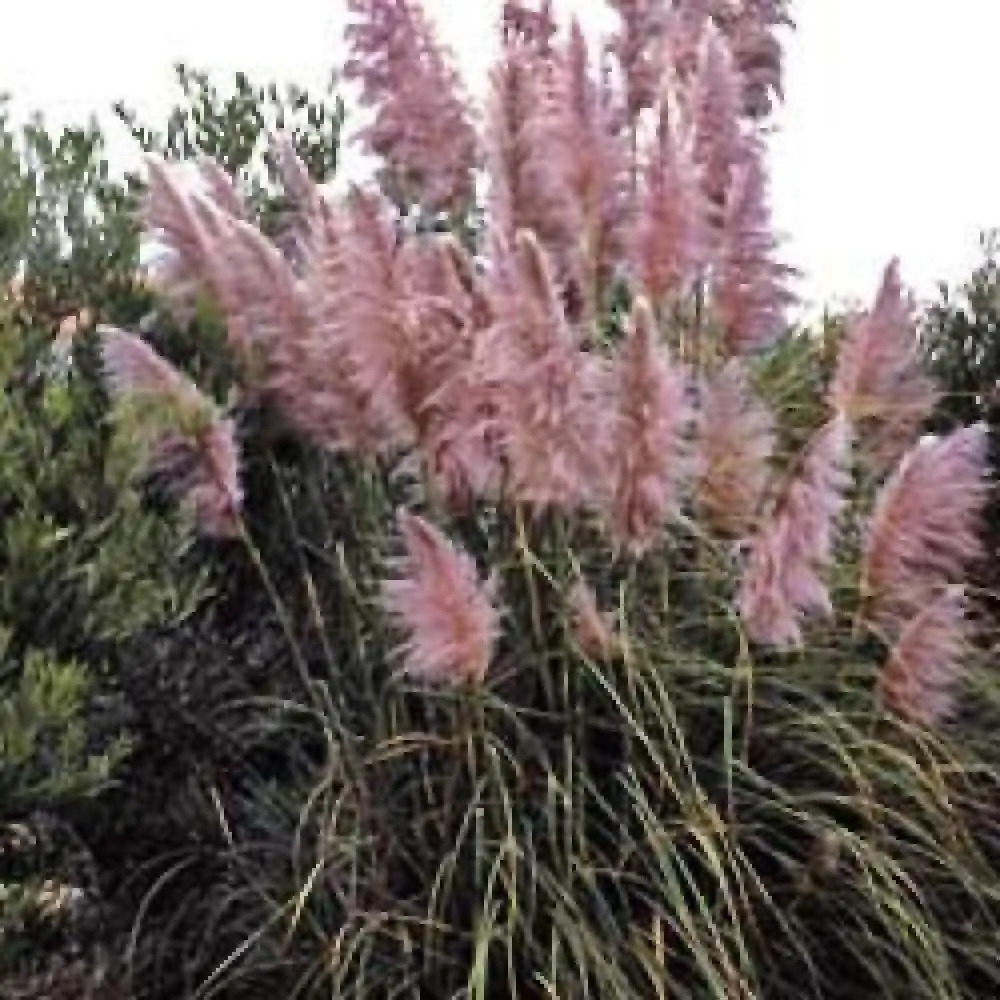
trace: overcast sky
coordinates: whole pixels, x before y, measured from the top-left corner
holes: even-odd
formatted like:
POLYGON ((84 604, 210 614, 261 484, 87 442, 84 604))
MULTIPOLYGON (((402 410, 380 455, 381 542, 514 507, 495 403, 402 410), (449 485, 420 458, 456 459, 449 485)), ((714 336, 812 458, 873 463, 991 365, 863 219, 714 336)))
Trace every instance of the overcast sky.
MULTIPOLYGON (((785 255, 806 274, 800 290, 810 304, 869 298, 888 257, 899 254, 907 280, 923 294, 931 294, 938 279, 959 280, 977 260, 978 231, 1000 224, 1000 76, 994 67, 1000 30, 1000 1, 984 0, 796 0, 795 15, 799 28, 787 50, 787 104, 779 118, 780 134, 772 141, 773 195, 778 225, 789 237, 785 255)), ((53 124, 80 122, 122 96, 148 120, 161 119, 177 97, 170 65, 177 61, 219 72, 221 80, 242 69, 254 78, 322 85, 342 52, 339 36, 345 19, 345 0, 178 0, 140 4, 132 0, 7 0, 0 30, 0 90, 13 94, 15 113, 41 108, 53 124)), ((499 0, 427 0, 427 5, 457 52, 473 92, 480 92, 492 50, 499 0)), ((613 23, 602 0, 563 0, 562 10, 574 10, 593 26, 613 23)), ((112 123, 114 160, 131 156, 131 146, 112 123)))

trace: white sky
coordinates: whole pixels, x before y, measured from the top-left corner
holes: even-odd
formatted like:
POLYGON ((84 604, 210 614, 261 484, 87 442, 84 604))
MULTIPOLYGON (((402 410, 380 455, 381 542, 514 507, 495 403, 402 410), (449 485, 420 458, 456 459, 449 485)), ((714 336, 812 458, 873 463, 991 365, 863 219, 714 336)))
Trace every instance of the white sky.
MULTIPOLYGON (((1000 80, 995 64, 1000 28, 1000 1, 990 0, 796 0, 795 15, 799 28, 787 51, 788 102, 779 119, 781 132, 773 141, 774 202, 779 228, 791 237, 785 255, 806 273, 800 289, 809 305, 870 297, 888 257, 899 254, 907 280, 923 294, 932 294, 938 279, 961 280, 976 262, 978 231, 1000 224, 1000 131, 995 110, 1000 80)), ((160 122, 177 97, 171 66, 176 60, 213 71, 224 85, 238 69, 254 78, 321 86, 342 54, 340 33, 345 17, 345 0, 180 0, 139 4, 132 0, 5 0, 0 32, 0 90, 13 94, 15 113, 41 108, 53 125, 82 122, 123 96, 147 121, 160 122)), ((493 27, 501 0, 424 0, 458 54, 473 91, 480 91, 493 48, 493 27)), ((556 6, 577 12, 591 25, 614 23, 601 0, 565 0, 556 6)), ((107 114, 115 163, 130 155, 130 142, 107 114)))

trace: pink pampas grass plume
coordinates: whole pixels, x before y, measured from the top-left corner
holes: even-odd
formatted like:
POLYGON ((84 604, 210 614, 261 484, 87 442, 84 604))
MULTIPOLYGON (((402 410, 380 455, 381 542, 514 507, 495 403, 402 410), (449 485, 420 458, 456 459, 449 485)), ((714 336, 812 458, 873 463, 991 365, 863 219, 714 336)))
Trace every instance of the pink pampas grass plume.
POLYGON ((489 187, 486 208, 492 237, 512 247, 519 231, 532 231, 554 261, 561 283, 570 280, 575 272, 578 241, 581 225, 578 202, 558 165, 565 161, 565 150, 553 154, 550 138, 553 55, 540 56, 534 46, 517 40, 505 43, 500 59, 491 74, 485 124, 485 149, 489 187))
POLYGON ((739 601, 740 612, 750 637, 760 643, 786 649, 802 643, 801 621, 808 615, 829 616, 833 606, 823 577, 832 560, 835 525, 845 503, 844 493, 851 479, 845 468, 851 441, 849 424, 839 416, 821 428, 805 451, 799 471, 791 477, 772 514, 755 538, 743 579, 739 601))
POLYGON ((618 15, 620 23, 617 32, 612 36, 609 46, 621 67, 625 82, 627 110, 629 121, 634 126, 641 112, 656 105, 662 83, 664 34, 667 22, 667 6, 663 0, 610 0, 610 5, 618 15))
POLYGON ((725 209, 711 281, 711 299, 715 317, 721 328, 727 350, 731 354, 744 354, 769 346, 785 331, 785 310, 794 300, 787 283, 796 272, 776 259, 778 241, 772 232, 770 211, 767 195, 767 178, 758 155, 751 155, 734 171, 726 199, 725 209))
POLYGON ((502 10, 501 23, 502 36, 505 41, 518 41, 532 47, 541 55, 551 54, 551 42, 557 30, 552 8, 552 0, 543 0, 536 9, 517 0, 505 0, 502 10))
POLYGON ((571 256, 585 317, 593 318, 601 303, 603 290, 612 276, 616 262, 624 251, 629 206, 626 201, 628 153, 607 88, 592 76, 586 40, 578 23, 574 20, 566 49, 553 64, 551 85, 539 109, 540 125, 545 129, 548 168, 572 194, 577 225, 571 256))
POLYGON ((431 416, 430 401, 471 353, 471 340, 457 276, 453 287, 428 288, 426 281, 453 280, 445 272, 432 277, 427 256, 436 253, 430 246, 422 249, 401 242, 380 198, 355 191, 349 197, 339 247, 340 281, 325 290, 328 320, 327 337, 342 350, 351 370, 351 383, 371 406, 395 444, 419 446, 424 440, 431 416))
POLYGON ((209 197, 224 211, 236 218, 246 220, 248 216, 246 203, 236 186, 234 179, 214 160, 207 157, 200 157, 197 161, 198 172, 209 197))
POLYGON ((587 657, 596 661, 605 661, 611 659, 617 652, 620 646, 619 638, 615 632, 613 617, 610 613, 601 611, 592 588, 580 579, 573 586, 568 596, 573 639, 587 657))
POLYGON ((355 17, 345 32, 352 51, 344 76, 362 84, 362 103, 375 109, 374 121, 359 135, 366 148, 386 161, 385 186, 402 205, 417 200, 433 211, 452 212, 468 206, 474 198, 474 173, 477 163, 477 138, 468 104, 450 55, 437 41, 419 0, 349 0, 348 9, 355 17))
POLYGON ((229 537, 237 534, 243 493, 239 481, 239 454, 233 422, 220 416, 214 403, 201 393, 196 386, 138 337, 114 328, 102 327, 100 331, 105 375, 110 392, 114 398, 134 401, 142 415, 161 411, 171 425, 159 428, 148 443, 150 471, 164 482, 170 492, 190 508, 202 533, 213 537, 229 537))
POLYGON ((145 222, 150 233, 166 252, 154 267, 154 283, 160 287, 181 318, 189 318, 198 299, 205 295, 219 308, 226 322, 229 343, 250 381, 254 380, 268 346, 268 333, 274 332, 274 310, 268 299, 270 294, 266 251, 261 247, 268 243, 256 227, 229 213, 218 201, 204 197, 184 185, 177 165, 171 167, 152 157, 148 159, 149 181, 145 205, 145 222))
POLYGON ((960 583, 969 566, 983 555, 979 526, 987 496, 988 430, 983 423, 937 438, 924 438, 904 456, 897 470, 879 492, 868 528, 863 558, 861 589, 869 619, 891 636, 899 635, 907 623, 924 607, 928 597, 946 585, 960 583))
POLYGON ((498 245, 491 278, 496 319, 478 346, 478 355, 494 406, 496 430, 501 443, 509 496, 539 511, 549 507, 575 509, 592 499, 604 464, 606 436, 603 421, 603 364, 597 356, 580 351, 575 333, 567 322, 548 258, 532 233, 519 233, 515 252, 498 245))
POLYGON ((748 139, 744 135, 740 119, 742 110, 741 81, 728 44, 713 22, 707 22, 701 41, 697 73, 691 85, 688 101, 688 111, 694 132, 694 157, 699 167, 704 191, 712 205, 723 206, 731 187, 733 169, 745 161, 748 139))
POLYGON ((732 359, 722 369, 709 379, 703 389, 697 420, 696 449, 696 501, 699 512, 710 528, 722 536, 738 539, 747 537, 757 528, 763 499, 770 477, 770 460, 774 447, 774 420, 772 414, 753 394, 745 370, 738 360, 732 359))
POLYGON ((499 629, 499 614, 493 603, 492 586, 481 582, 474 562, 468 554, 456 548, 436 528, 420 517, 401 510, 396 519, 406 547, 405 555, 397 564, 398 575, 383 584, 383 605, 407 637, 401 647, 404 672, 427 683, 481 684, 485 678, 499 629))
POLYGON ((710 232, 708 222, 708 207, 700 185, 689 138, 670 125, 665 116, 661 116, 655 142, 642 167, 639 182, 638 202, 629 243, 631 267, 644 292, 654 305, 659 306, 670 296, 681 296, 687 293, 709 258, 710 232))
POLYGON ((929 726, 941 721, 951 713, 953 706, 953 687, 961 672, 961 659, 966 643, 967 626, 963 594, 960 587, 948 587, 907 622, 878 680, 878 690, 886 705, 905 719, 918 725, 929 726))
POLYGON ((737 3, 723 3, 715 14, 715 20, 729 41, 743 84, 743 113, 751 118, 764 118, 772 111, 776 100, 783 100, 783 52, 776 30, 793 26, 782 0, 741 0, 737 3))
POLYGON ((685 397, 687 381, 682 370, 672 365, 666 351, 658 345, 658 333, 653 312, 647 300, 639 298, 633 309, 626 338, 612 366, 612 423, 610 449, 610 465, 606 517, 615 546, 639 557, 655 544, 666 520, 678 509, 678 486, 685 470, 682 455, 682 441, 688 415, 685 397))
POLYGON ((713 0, 674 0, 668 5, 664 35, 664 48, 663 57, 668 71, 672 74, 675 83, 683 89, 689 86, 698 73, 703 36, 712 16, 713 0))
POLYGON ((923 371, 916 327, 915 306, 912 296, 905 293, 900 280, 898 260, 893 260, 885 270, 883 281, 872 309, 854 321, 840 350, 837 367, 830 392, 830 404, 849 418, 859 429, 859 442, 875 473, 880 474, 891 469, 914 440, 923 421, 935 405, 938 395, 932 382, 923 371))

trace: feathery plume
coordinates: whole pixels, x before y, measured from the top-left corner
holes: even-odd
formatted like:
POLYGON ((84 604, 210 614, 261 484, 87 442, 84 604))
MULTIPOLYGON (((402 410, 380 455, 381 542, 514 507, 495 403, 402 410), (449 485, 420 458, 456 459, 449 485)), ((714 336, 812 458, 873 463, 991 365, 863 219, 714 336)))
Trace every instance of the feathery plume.
POLYGON ((610 613, 600 611, 593 589, 582 580, 578 580, 573 586, 568 596, 573 638, 584 654, 593 660, 604 661, 611 659, 619 647, 619 640, 615 632, 613 617, 610 613))
POLYGON ((211 236, 192 208, 193 198, 181 185, 177 168, 169 166, 157 157, 146 157, 148 184, 143 207, 145 228, 161 245, 165 252, 154 267, 152 275, 155 284, 160 287, 177 313, 183 317, 190 315, 195 300, 211 281, 210 263, 212 255, 211 236))
POLYGON ((701 170, 703 188, 712 205, 723 206, 732 186, 732 175, 735 168, 747 160, 748 138, 744 136, 741 124, 741 81, 728 43, 713 22, 709 21, 705 26, 700 45, 698 68, 690 87, 688 110, 694 132, 694 157, 701 170))
POLYGON ((280 214, 275 244, 288 260, 297 274, 302 274, 313 241, 330 237, 334 228, 332 207, 313 180, 297 153, 292 139, 287 134, 277 134, 270 139, 269 153, 272 165, 280 184, 285 203, 280 214))
POLYGON ((545 129, 547 168, 572 195, 576 228, 570 256, 585 318, 593 318, 599 306, 602 292, 624 248, 628 208, 625 195, 628 155, 608 91, 592 78, 587 44, 578 22, 573 22, 566 50, 552 65, 551 83, 539 104, 537 125, 545 129))
POLYGON ((987 497, 988 431, 984 423, 959 429, 941 438, 924 438, 905 455, 896 471, 879 492, 868 528, 863 559, 861 588, 869 620, 894 637, 925 605, 928 597, 947 585, 960 583, 969 564, 982 556, 979 523, 987 497))
POLYGON ((569 280, 573 273, 580 226, 578 203, 560 170, 555 168, 548 133, 552 67, 552 56, 541 57, 532 45, 510 40, 505 44, 500 61, 492 71, 485 126, 485 152, 489 178, 488 211, 490 230, 495 240, 512 246, 519 231, 531 230, 556 264, 559 281, 569 280))
POLYGON ((469 344, 461 311, 450 301, 438 296, 422 295, 411 283, 415 272, 414 255, 404 250, 380 199, 356 191, 349 195, 339 253, 340 276, 335 288, 331 280, 325 290, 328 337, 345 353, 354 387, 371 406, 395 444, 416 445, 424 439, 428 418, 427 404, 451 374, 459 360, 468 355, 469 344))
POLYGON ((894 259, 886 268, 881 286, 872 309, 854 322, 841 348, 830 394, 830 405, 848 417, 859 431, 859 442, 875 473, 881 474, 891 469, 914 440, 921 424, 936 403, 937 395, 933 384, 923 371, 916 328, 915 305, 912 296, 904 293, 899 274, 899 261, 894 259))
POLYGON ((618 32, 612 37, 609 46, 621 67, 625 81, 627 112, 628 118, 633 127, 643 110, 654 107, 657 101, 664 67, 662 61, 664 34, 667 24, 667 5, 664 0, 609 0, 611 7, 617 12, 620 22, 618 32))
POLYGON ((724 537, 744 538, 757 527, 760 509, 769 478, 769 463, 774 447, 774 419, 766 407, 753 394, 745 370, 738 360, 732 359, 704 385, 697 421, 696 454, 697 477, 696 498, 699 511, 708 525, 724 537))
POLYGON ((386 161, 384 185, 396 201, 405 205, 417 199, 432 211, 451 212, 467 206, 474 197, 474 174, 477 158, 477 140, 466 99, 447 52, 436 40, 419 0, 349 0, 348 9, 356 18, 345 31, 353 53, 345 68, 345 78, 360 81, 363 104, 375 108, 375 120, 359 135, 366 148, 386 161))
POLYGON ((667 68, 673 75, 676 83, 682 88, 688 86, 698 73, 703 36, 712 16, 713 0, 672 0, 667 13, 664 34, 664 58, 667 68))
POLYGON ((517 41, 528 45, 535 49, 539 55, 544 56, 551 54, 551 42, 557 30, 552 10, 552 0, 543 0, 537 11, 518 0, 505 0, 502 10, 501 25, 503 39, 508 42, 517 41))
POLYGON ((847 421, 838 415, 820 430, 806 450, 799 472, 792 476, 772 515, 756 537, 744 575, 739 600, 740 613, 751 637, 758 642, 780 648, 793 647, 801 643, 801 619, 809 614, 829 615, 833 608, 823 576, 832 558, 835 525, 845 503, 844 493, 851 479, 844 467, 850 448, 850 429, 847 421))
POLYGON ((190 316, 194 302, 205 294, 217 305, 226 321, 229 343, 251 382, 255 381, 270 345, 264 331, 273 332, 274 322, 261 322, 274 311, 269 299, 268 268, 261 269, 267 255, 260 250, 268 243, 256 227, 230 214, 218 201, 207 199, 183 186, 177 170, 152 157, 148 158, 149 181, 145 205, 146 225, 166 252, 154 270, 154 280, 182 318, 190 316))
POLYGON ((879 677, 878 689, 887 706, 910 722, 926 726, 934 725, 951 713, 953 706, 952 688, 960 673, 962 653, 965 647, 967 627, 963 594, 960 587, 948 587, 907 622, 879 677))
POLYGON ((684 295, 708 260, 710 237, 707 206, 694 164, 689 136, 678 134, 662 114, 655 143, 641 172, 638 200, 629 246, 632 270, 653 305, 661 305, 669 295, 684 295))
POLYGON ((787 286, 788 280, 796 272, 774 258, 779 243, 771 231, 771 219, 767 196, 767 180, 763 165, 758 156, 751 156, 735 170, 726 201, 725 210, 711 282, 712 305, 730 354, 743 354, 768 346, 781 335, 785 326, 785 308, 795 300, 787 286))
POLYGON ((222 210, 235 218, 246 220, 248 216, 246 203, 237 188, 233 179, 216 161, 206 157, 199 157, 196 162, 199 174, 208 195, 222 210))
POLYGON ((515 253, 498 249, 491 278, 496 320, 479 345, 478 355, 493 402, 497 432, 501 439, 510 495, 538 510, 548 507, 574 508, 590 499, 602 467, 604 433, 601 419, 603 370, 597 357, 581 352, 566 319, 547 256, 532 233, 519 233, 515 253))
POLYGON ((640 297, 633 308, 627 337, 613 363, 611 466, 607 518, 614 545, 639 557, 655 544, 659 531, 678 504, 677 489, 684 470, 681 452, 682 438, 687 419, 686 379, 682 371, 671 364, 665 351, 658 346, 656 322, 648 301, 640 297))
POLYGON ((419 516, 401 510, 396 519, 406 547, 405 557, 397 564, 398 576, 383 584, 383 606, 408 636, 401 648, 404 672, 427 683, 483 683, 489 665, 493 647, 499 632, 499 616, 493 602, 492 584, 480 582, 475 563, 469 555, 455 547, 441 532, 419 516))
POLYGON ((792 26, 784 0, 740 0, 736 3, 722 3, 714 18, 729 41, 743 84, 743 112, 749 118, 764 118, 773 110, 774 101, 783 99, 783 57, 781 44, 775 29, 792 26))
POLYGON ((109 326, 100 328, 105 376, 112 397, 133 402, 137 425, 129 427, 148 449, 149 471, 163 482, 171 494, 191 508, 202 534, 226 538, 237 533, 242 494, 239 479, 239 455, 233 422, 220 416, 214 403, 200 392, 196 386, 140 338, 109 326))

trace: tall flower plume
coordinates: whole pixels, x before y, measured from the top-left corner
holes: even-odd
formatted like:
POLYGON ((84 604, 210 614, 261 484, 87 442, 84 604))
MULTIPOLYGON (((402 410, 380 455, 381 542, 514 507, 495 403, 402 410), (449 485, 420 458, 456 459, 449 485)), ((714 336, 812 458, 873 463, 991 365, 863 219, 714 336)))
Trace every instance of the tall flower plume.
POLYGON ((544 50, 517 35, 511 35, 496 66, 492 69, 485 127, 485 151, 489 177, 488 216, 493 239, 512 246, 519 231, 531 230, 555 263, 559 281, 568 281, 573 274, 580 227, 579 206, 560 169, 554 164, 549 138, 554 53, 547 45, 544 50))
POLYGON ((544 89, 537 124, 545 130, 547 167, 572 196, 576 230, 569 251, 584 315, 591 319, 600 305, 603 292, 624 247, 628 206, 626 199, 627 151, 608 90, 592 75, 586 40, 578 22, 573 22, 565 51, 553 63, 549 87, 544 89))
POLYGON ((383 584, 383 605, 407 636, 401 648, 404 672, 427 683, 482 683, 488 670, 494 644, 499 632, 499 619, 491 586, 480 581, 475 563, 469 555, 455 547, 440 531, 419 516, 400 510, 397 522, 405 544, 405 555, 397 564, 397 576, 383 584))
POLYGON ((384 183, 403 204, 415 199, 434 211, 454 211, 471 203, 474 193, 474 174, 477 158, 477 139, 466 100, 448 54, 436 40, 419 0, 348 0, 348 10, 356 16, 346 32, 353 54, 345 69, 346 78, 360 81, 363 103, 376 109, 373 123, 360 134, 366 147, 385 161, 384 183))
POLYGON ((960 583, 968 566, 982 555, 980 520, 987 497, 988 430, 981 424, 957 430, 944 437, 924 439, 904 455, 899 467, 878 494, 868 528, 862 570, 862 591, 870 620, 895 637, 924 606, 929 598, 946 585, 960 583))
POLYGON ((338 281, 329 276, 322 291, 326 337, 341 353, 355 391, 367 401, 393 444, 419 446, 424 440, 430 415, 428 404, 470 349, 465 317, 452 300, 423 291, 419 286, 425 267, 398 237, 392 221, 379 197, 355 191, 348 198, 343 229, 336 253, 338 281))
POLYGON ((878 683, 879 691, 887 706, 909 721, 922 725, 933 725, 951 713, 953 705, 953 686, 960 673, 962 652, 965 648, 967 627, 963 595, 960 587, 948 587, 907 622, 880 675, 878 683))
POLYGON ((611 7, 617 12, 620 21, 618 30, 612 38, 609 47, 616 57, 624 77, 628 118, 633 127, 642 111, 654 107, 657 102, 664 68, 663 64, 664 35, 667 24, 667 4, 662 0, 609 0, 611 7))
POLYGON ((105 375, 110 392, 117 400, 130 401, 138 424, 128 428, 141 436, 148 452, 149 471, 163 482, 167 489, 191 509, 201 532, 209 536, 226 537, 236 533, 243 496, 239 480, 239 453, 232 421, 220 415, 214 403, 200 392, 196 386, 140 338, 109 326, 100 328, 105 375))
POLYGON ((711 283, 712 305, 729 354, 744 354, 770 345, 785 331, 785 308, 795 299, 787 284, 794 271, 776 259, 778 241, 772 232, 770 211, 767 196, 767 178, 760 158, 752 154, 736 169, 727 195, 723 220, 711 283))
POLYGON ((542 0, 536 9, 517 0, 504 0, 501 20, 503 40, 508 41, 517 40, 535 48, 541 55, 551 51, 551 43, 557 29, 552 9, 552 0, 542 0))
POLYGON ((198 298, 205 295, 217 305, 226 323, 230 345, 250 382, 255 382, 281 331, 278 318, 281 308, 273 299, 273 278, 279 271, 269 252, 273 249, 256 226, 228 212, 225 198, 206 198, 182 184, 177 166, 172 168, 154 158, 148 158, 149 180, 145 209, 147 227, 166 251, 155 270, 155 278, 169 299, 184 315, 198 298))
POLYGON ((785 649, 802 643, 802 620, 810 614, 829 615, 833 609, 824 577, 832 558, 835 525, 843 507, 849 476, 844 468, 850 448, 850 430, 846 420, 837 416, 820 430, 805 451, 799 471, 791 477, 772 514, 756 536, 744 574, 739 600, 740 612, 750 636, 757 642, 785 649))
POLYGON ((707 204, 701 189, 688 135, 681 133, 661 115, 655 141, 642 168, 639 184, 638 201, 629 246, 632 269, 644 292, 654 305, 660 306, 668 296, 686 294, 708 260, 710 239, 707 204))
POLYGON ((665 20, 663 57, 668 71, 673 75, 675 84, 685 90, 697 76, 699 66, 702 39, 713 13, 714 0, 673 0, 667 4, 668 9, 665 20))
POLYGON ((279 133, 270 139, 269 154, 281 188, 284 203, 280 212, 275 243, 291 264, 296 273, 301 273, 311 249, 311 242, 324 237, 325 232, 333 223, 332 205, 322 193, 297 153, 292 139, 287 134, 279 133))
POLYGON ((491 492, 499 477, 499 453, 490 420, 492 413, 476 355, 478 343, 494 320, 494 312, 486 284, 469 255, 451 234, 410 239, 402 248, 399 264, 401 291, 418 304, 415 315, 430 323, 429 330, 419 331, 421 360, 417 361, 432 378, 425 389, 418 413, 419 446, 424 465, 437 491, 453 507, 465 506, 472 498, 491 492), (439 342, 427 333, 440 334, 439 342))
POLYGON ((639 556, 653 546, 667 518, 678 508, 678 487, 684 471, 682 440, 687 420, 686 379, 682 370, 672 365, 664 350, 658 346, 656 321, 648 301, 640 297, 632 310, 627 337, 612 365, 612 431, 607 519, 615 546, 639 556))
POLYGON ((603 465, 602 366, 595 356, 580 351, 575 334, 567 322, 549 260, 532 233, 521 232, 514 251, 498 246, 491 277, 496 319, 479 344, 479 356, 495 410, 495 423, 502 442, 508 489, 514 498, 538 510, 550 507, 575 508, 591 499, 603 465))
POLYGON ((746 160, 748 140, 741 125, 742 98, 740 77, 727 41, 712 21, 705 26, 701 42, 697 72, 690 86, 688 108, 694 131, 694 157, 701 170, 701 179, 706 195, 714 206, 722 206, 732 186, 732 175, 735 168, 746 160))
POLYGON ((936 403, 937 392, 922 368, 912 295, 905 294, 900 280, 898 260, 893 260, 886 268, 881 286, 872 309, 854 322, 841 348, 830 394, 830 404, 850 419, 861 432, 859 436, 863 451, 878 474, 890 470, 914 440, 921 424, 936 403))
POLYGON ((698 510, 710 527, 724 537, 746 538, 757 527, 760 510, 770 474, 769 462, 774 448, 774 421, 770 412, 753 394, 744 369, 738 360, 732 359, 706 383, 703 389, 697 422, 696 453, 697 478, 696 495, 698 510))
POLYGON ((776 32, 780 28, 792 26, 784 0, 739 0, 735 3, 722 2, 715 14, 716 22, 729 41, 743 84, 743 111, 750 118, 763 118, 772 111, 775 100, 783 100, 783 58, 782 47, 776 32))
POLYGON ((247 219, 247 206, 232 177, 215 161, 206 157, 198 158, 197 166, 203 184, 211 200, 226 212, 236 218, 247 219))

